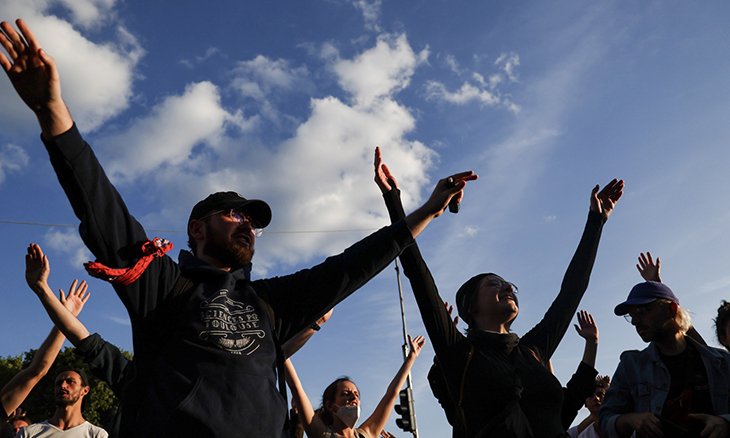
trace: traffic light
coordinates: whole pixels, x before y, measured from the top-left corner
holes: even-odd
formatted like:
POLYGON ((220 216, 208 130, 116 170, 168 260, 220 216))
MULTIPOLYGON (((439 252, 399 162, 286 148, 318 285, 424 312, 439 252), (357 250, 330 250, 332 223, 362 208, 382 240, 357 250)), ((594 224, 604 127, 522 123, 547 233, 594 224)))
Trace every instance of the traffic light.
POLYGON ((396 419, 396 425, 401 429, 407 432, 415 432, 416 428, 416 422, 412 391, 410 387, 402 390, 399 393, 400 404, 395 406, 395 410, 400 416, 400 418, 396 419))

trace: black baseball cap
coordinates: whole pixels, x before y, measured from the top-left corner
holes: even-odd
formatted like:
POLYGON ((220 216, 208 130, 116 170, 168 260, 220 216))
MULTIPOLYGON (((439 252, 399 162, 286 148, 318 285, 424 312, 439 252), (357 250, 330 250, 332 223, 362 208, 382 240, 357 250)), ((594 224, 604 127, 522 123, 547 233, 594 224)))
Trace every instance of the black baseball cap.
POLYGON ((212 212, 232 209, 241 210, 248 214, 255 223, 255 228, 264 228, 270 223, 272 214, 269 206, 265 201, 254 199, 247 199, 235 192, 228 191, 214 193, 197 203, 193 208, 190 215, 188 223, 194 220, 200 219, 212 212))

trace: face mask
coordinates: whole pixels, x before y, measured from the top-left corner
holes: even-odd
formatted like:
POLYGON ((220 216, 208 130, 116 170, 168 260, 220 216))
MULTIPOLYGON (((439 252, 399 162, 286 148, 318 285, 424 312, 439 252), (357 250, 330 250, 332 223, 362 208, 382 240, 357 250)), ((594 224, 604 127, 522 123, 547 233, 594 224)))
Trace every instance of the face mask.
POLYGON ((354 427, 360 415, 360 405, 352 405, 350 406, 338 407, 337 413, 336 411, 335 414, 347 427, 352 428, 354 427))

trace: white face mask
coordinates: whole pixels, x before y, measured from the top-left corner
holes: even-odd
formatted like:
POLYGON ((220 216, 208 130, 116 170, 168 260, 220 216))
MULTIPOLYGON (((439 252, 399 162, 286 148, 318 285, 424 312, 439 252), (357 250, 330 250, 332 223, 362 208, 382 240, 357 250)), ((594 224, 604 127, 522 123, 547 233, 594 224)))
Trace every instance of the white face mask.
POLYGON ((338 406, 338 410, 334 413, 336 417, 340 419, 347 427, 352 428, 354 427, 360 415, 360 405, 352 405, 350 406, 344 406, 342 407, 338 406))

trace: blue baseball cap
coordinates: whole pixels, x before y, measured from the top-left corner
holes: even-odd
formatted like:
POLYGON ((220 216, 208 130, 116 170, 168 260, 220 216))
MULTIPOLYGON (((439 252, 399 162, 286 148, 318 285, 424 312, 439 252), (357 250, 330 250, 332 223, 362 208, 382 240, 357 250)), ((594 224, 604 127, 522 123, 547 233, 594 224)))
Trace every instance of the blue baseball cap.
POLYGON ((630 306, 647 304, 659 299, 669 300, 679 305, 679 300, 670 288, 663 283, 654 281, 647 281, 636 285, 631 290, 626 301, 616 306, 613 312, 619 316, 627 315, 630 306))

